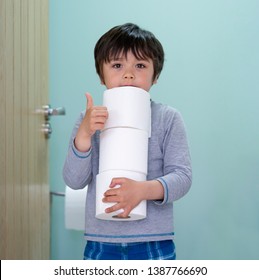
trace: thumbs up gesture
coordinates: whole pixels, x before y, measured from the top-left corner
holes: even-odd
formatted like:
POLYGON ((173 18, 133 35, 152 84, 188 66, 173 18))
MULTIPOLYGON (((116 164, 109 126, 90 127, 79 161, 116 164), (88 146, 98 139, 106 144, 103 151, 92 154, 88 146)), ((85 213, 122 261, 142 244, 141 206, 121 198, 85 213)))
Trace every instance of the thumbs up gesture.
POLYGON ((87 103, 87 109, 85 117, 85 124, 86 132, 91 136, 97 131, 95 130, 100 130, 104 128, 105 123, 108 117, 108 112, 106 107, 102 106, 94 106, 93 100, 92 96, 88 93, 86 93, 87 103))
POLYGON ((87 104, 86 105, 86 112, 84 117, 78 130, 75 140, 75 145, 77 149, 83 152, 85 152, 89 150, 91 146, 91 136, 97 131, 95 130, 100 130, 104 128, 105 123, 108 117, 108 112, 106 107, 102 106, 94 106, 93 97, 89 94, 91 93, 86 93, 87 104))

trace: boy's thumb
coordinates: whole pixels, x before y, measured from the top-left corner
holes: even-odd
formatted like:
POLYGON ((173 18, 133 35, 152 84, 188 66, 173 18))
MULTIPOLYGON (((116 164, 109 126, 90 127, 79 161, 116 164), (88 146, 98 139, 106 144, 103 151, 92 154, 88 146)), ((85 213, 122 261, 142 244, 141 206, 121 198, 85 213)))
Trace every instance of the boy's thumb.
POLYGON ((93 107, 94 103, 93 105, 93 99, 91 95, 89 94, 91 93, 86 93, 85 96, 86 94, 87 102, 87 107, 86 105, 87 109, 91 109, 89 108, 93 107))
POLYGON ((110 185, 108 186, 111 188, 118 187, 124 183, 125 182, 125 178, 113 178, 111 181, 110 185))

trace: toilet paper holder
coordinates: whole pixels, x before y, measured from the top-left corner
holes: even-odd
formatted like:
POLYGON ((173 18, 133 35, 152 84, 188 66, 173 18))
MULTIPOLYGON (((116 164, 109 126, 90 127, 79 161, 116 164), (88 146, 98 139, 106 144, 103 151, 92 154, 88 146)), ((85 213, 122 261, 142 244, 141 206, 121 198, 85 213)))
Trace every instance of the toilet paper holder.
POLYGON ((63 196, 64 198, 65 194, 66 193, 61 192, 58 192, 52 191, 50 193, 51 196, 63 196))

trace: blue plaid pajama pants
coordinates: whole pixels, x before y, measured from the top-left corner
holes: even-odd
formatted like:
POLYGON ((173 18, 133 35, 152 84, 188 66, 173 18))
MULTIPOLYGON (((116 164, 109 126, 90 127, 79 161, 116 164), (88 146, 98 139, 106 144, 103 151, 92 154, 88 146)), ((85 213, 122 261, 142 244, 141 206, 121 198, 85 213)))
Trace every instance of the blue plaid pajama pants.
POLYGON ((84 260, 176 260, 175 246, 173 240, 166 240, 164 241, 138 242, 134 243, 107 243, 91 241, 88 241, 85 247, 84 256, 84 260))

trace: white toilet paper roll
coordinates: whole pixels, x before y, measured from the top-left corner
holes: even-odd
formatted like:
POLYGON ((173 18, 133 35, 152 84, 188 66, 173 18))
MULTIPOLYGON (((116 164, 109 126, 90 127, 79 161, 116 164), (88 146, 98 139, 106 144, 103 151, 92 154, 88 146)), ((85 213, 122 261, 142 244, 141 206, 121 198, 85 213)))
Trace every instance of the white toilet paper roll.
POLYGON ((96 178, 96 218, 100 219, 118 221, 130 221, 144 219, 146 216, 146 201, 142 201, 138 206, 131 211, 129 217, 125 218, 118 218, 118 214, 122 212, 122 210, 113 212, 109 214, 105 213, 105 209, 113 205, 115 203, 103 203, 102 200, 104 196, 103 195, 109 188, 110 183, 113 178, 124 177, 132 179, 138 181, 142 181, 146 180, 146 176, 144 174, 136 172, 119 170, 115 170, 111 171, 108 171, 98 174, 96 178))
POLYGON ((140 88, 128 86, 126 87, 119 87, 106 90, 103 95, 103 106, 107 107, 109 113, 109 117, 106 122, 104 129, 116 127, 128 127, 135 128, 147 131, 150 136, 151 122, 151 113, 150 98, 150 94, 144 90, 140 88))
POLYGON ((85 228, 85 205, 86 201, 87 187, 83 189, 77 190, 71 189, 70 187, 66 186, 65 195, 65 226, 67 229, 80 230, 84 230, 85 228))
POLYGON ((148 135, 146 131, 136 129, 126 128, 112 128, 101 132, 100 137, 100 152, 99 169, 99 173, 109 170, 113 170, 117 169, 122 170, 130 170, 135 172, 139 172, 147 174, 148 143, 148 135))

